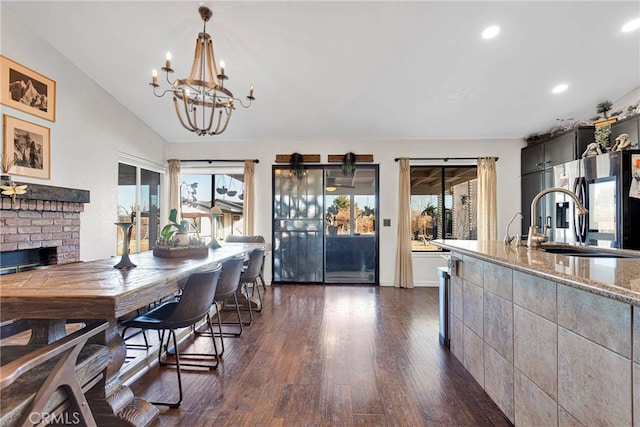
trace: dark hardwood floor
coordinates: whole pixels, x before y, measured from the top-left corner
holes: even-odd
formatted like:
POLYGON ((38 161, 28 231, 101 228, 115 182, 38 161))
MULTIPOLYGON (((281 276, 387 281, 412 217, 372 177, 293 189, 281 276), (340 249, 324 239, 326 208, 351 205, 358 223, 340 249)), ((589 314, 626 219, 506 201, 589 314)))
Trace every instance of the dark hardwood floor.
MULTIPOLYGON (((226 351, 217 371, 182 371, 185 396, 181 408, 164 411, 155 425, 162 426, 508 426, 512 425, 466 370, 438 341, 438 290, 434 288, 400 289, 385 287, 284 285, 267 287, 263 312, 254 314, 254 323, 238 338, 225 338, 226 351)), ((171 399, 175 396, 176 378, 172 368, 154 366, 131 385, 135 393, 147 399, 171 399)), ((208 338, 198 337, 187 350, 201 349, 212 344, 208 338)))

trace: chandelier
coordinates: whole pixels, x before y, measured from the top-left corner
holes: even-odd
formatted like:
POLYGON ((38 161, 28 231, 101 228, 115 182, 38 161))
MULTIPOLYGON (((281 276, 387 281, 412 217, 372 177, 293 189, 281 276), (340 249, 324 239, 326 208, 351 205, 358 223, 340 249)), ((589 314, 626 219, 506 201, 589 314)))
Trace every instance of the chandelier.
POLYGON ((199 12, 204 24, 203 31, 198 34, 191 71, 187 79, 178 79, 172 82, 169 78, 169 74, 175 72, 171 67, 171 54, 167 52, 165 66, 161 68, 166 74, 166 79, 171 88, 159 94, 156 90, 159 86, 157 78, 157 71, 153 69, 151 85, 155 96, 162 97, 168 93, 172 93, 176 113, 180 122, 184 128, 200 136, 221 134, 225 131, 234 109, 234 100, 244 108, 248 108, 253 100, 254 85, 251 83, 246 105, 241 99, 234 97, 231 91, 224 87, 224 82, 229 78, 225 73, 225 61, 220 61, 218 70, 213 51, 213 41, 206 31, 206 24, 214 13, 207 7, 199 6, 199 12))

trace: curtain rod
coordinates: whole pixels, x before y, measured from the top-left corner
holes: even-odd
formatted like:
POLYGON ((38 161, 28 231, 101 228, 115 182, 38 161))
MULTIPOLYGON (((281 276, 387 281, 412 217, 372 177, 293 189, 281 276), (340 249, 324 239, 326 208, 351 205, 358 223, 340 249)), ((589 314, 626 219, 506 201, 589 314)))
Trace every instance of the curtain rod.
MULTIPOLYGON (((424 157, 422 158, 409 158, 409 160, 442 160, 446 162, 450 160, 476 160, 482 157, 424 157)), ((399 158, 395 158, 394 161, 397 162, 401 159, 399 158)), ((498 161, 499 157, 494 157, 496 161, 498 161)), ((492 156, 487 156, 490 157, 492 156)))
MULTIPOLYGON (((217 163, 221 162, 232 163, 244 163, 245 161, 246 160, 238 159, 239 160, 233 159, 189 159, 185 160, 181 159, 177 159, 181 162, 200 162, 217 163)), ((253 159, 251 160, 255 163, 259 163, 259 159, 253 159)))

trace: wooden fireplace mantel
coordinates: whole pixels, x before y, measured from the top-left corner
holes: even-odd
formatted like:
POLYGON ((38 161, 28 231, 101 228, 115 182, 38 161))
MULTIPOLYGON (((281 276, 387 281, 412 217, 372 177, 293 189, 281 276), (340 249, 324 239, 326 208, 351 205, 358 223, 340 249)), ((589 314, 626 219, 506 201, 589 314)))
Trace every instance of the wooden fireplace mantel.
POLYGON ((22 182, 13 182, 17 185, 27 185, 26 194, 16 195, 16 200, 34 200, 51 201, 77 203, 90 203, 90 191, 86 190, 52 186, 22 182))

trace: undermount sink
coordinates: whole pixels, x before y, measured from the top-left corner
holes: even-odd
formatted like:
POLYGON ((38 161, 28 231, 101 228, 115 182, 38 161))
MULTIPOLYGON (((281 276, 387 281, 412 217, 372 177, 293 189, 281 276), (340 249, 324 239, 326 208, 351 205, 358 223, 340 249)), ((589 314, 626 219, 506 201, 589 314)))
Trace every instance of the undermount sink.
POLYGON ((628 252, 620 252, 613 250, 602 250, 601 248, 593 247, 575 246, 553 245, 542 245, 539 249, 545 252, 570 256, 601 258, 640 258, 640 253, 636 254, 628 252))

